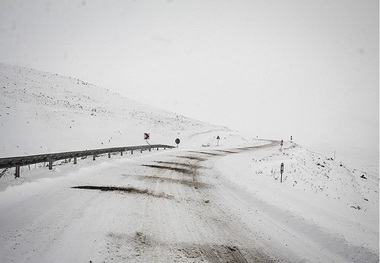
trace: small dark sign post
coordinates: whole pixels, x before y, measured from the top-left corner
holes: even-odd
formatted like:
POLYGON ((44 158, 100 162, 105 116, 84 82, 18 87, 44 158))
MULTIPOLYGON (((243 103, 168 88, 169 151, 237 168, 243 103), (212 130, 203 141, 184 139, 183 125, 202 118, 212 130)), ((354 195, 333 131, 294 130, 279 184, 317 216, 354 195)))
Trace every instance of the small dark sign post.
POLYGON ((284 171, 284 163, 281 163, 280 174, 281 172, 281 177, 280 181, 282 184, 282 175, 284 171))
POLYGON ((281 149, 279 150, 282 150, 283 142, 283 140, 281 140, 280 145, 281 145, 281 149))
POLYGON ((175 140, 176 145, 177 143, 177 149, 180 142, 180 140, 181 139, 177 138, 175 140))
POLYGON ((290 140, 292 143, 292 136, 290 136, 290 140))
POLYGON ((216 139, 217 139, 217 146, 219 146, 219 141, 220 139, 219 134, 216 139))
POLYGON ((150 134, 148 133, 144 133, 144 141, 145 139, 148 144, 149 144, 148 140, 150 139, 150 134))

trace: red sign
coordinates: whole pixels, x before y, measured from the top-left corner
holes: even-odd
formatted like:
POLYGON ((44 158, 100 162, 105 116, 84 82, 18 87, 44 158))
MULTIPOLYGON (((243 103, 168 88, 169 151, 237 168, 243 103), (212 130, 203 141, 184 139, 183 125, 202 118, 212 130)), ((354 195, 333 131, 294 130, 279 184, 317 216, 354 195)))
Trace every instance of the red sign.
POLYGON ((148 133, 144 133, 144 140, 149 140, 150 138, 150 134, 148 133))

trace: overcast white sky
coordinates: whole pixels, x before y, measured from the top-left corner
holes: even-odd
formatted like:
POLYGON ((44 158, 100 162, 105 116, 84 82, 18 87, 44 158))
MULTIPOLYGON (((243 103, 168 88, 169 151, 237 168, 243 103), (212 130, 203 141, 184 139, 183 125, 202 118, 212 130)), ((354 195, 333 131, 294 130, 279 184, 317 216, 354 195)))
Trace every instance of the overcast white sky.
POLYGON ((288 139, 290 135, 304 146, 331 156, 337 149, 337 157, 347 161, 358 160, 362 163, 378 163, 379 135, 379 61, 378 18, 379 8, 377 0, 157 0, 61 0, 50 1, 30 0, 0 0, 0 62, 29 67, 67 76, 75 77, 104 87, 136 100, 208 122, 224 125, 252 135, 267 138, 288 139))

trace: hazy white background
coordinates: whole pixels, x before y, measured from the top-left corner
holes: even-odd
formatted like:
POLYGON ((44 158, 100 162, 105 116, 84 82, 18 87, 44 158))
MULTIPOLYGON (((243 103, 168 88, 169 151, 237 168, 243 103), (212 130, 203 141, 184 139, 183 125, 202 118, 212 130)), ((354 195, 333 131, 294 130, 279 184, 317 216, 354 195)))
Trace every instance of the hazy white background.
POLYGON ((35 0, 0 0, 0 62, 29 67, 67 76, 75 77, 104 87, 134 99, 204 121, 224 125, 261 138, 289 139, 291 134, 295 141, 310 149, 331 156, 337 151, 337 159, 357 165, 364 164, 378 164, 379 134, 379 63, 378 18, 379 8, 377 0, 171 0, 86 0, 45 1, 35 0))

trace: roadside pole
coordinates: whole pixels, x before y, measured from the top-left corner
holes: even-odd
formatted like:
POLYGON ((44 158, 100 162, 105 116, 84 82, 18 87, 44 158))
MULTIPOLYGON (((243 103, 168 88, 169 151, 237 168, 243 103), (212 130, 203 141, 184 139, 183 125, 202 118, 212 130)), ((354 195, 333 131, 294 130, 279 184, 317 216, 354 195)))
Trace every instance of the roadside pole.
POLYGON ((284 163, 281 163, 280 173, 281 173, 280 183, 282 183, 282 177, 284 170, 284 163))

